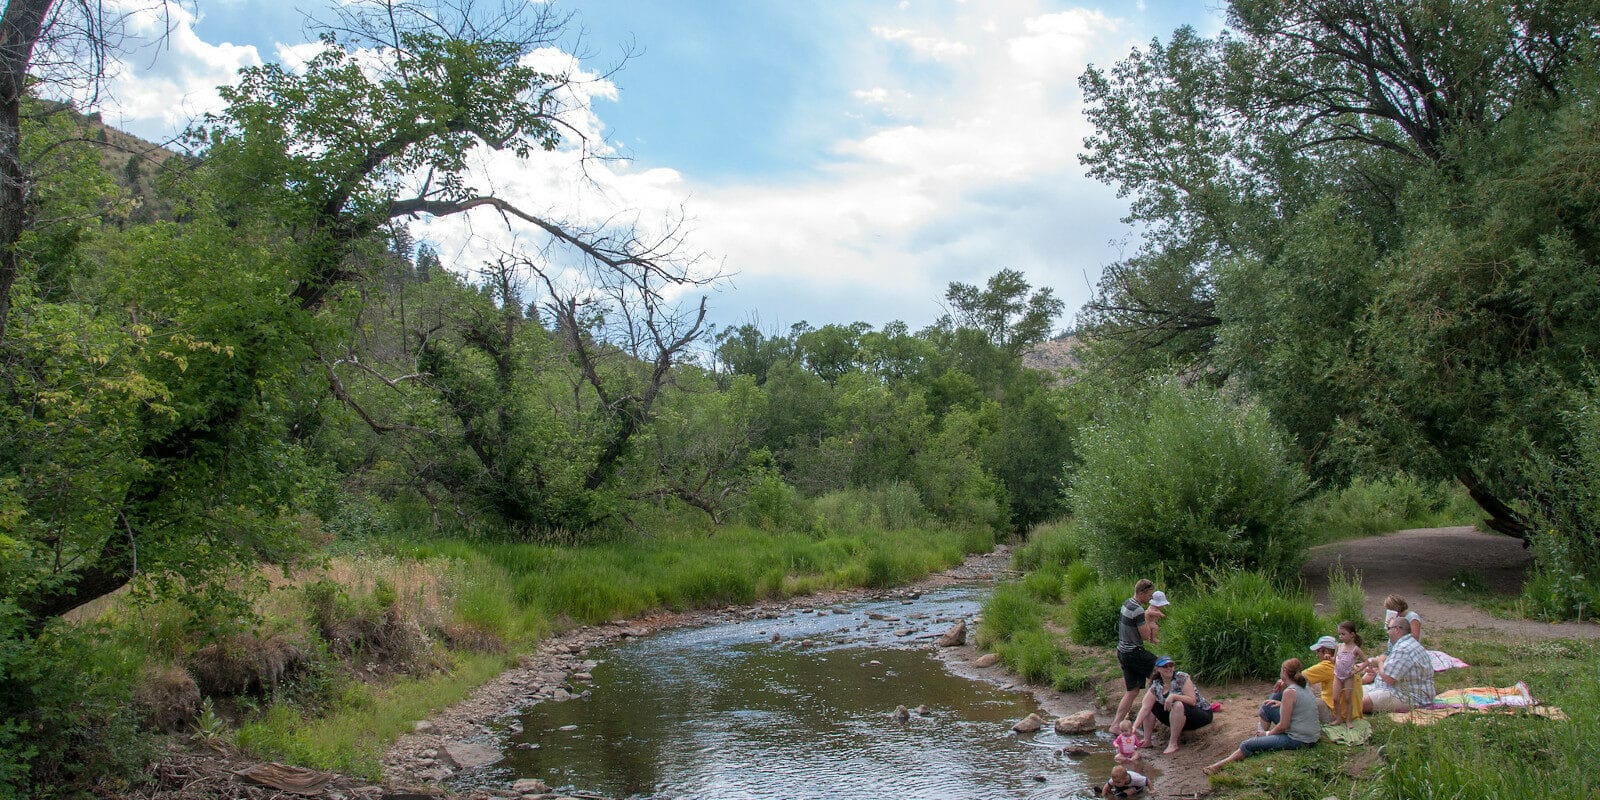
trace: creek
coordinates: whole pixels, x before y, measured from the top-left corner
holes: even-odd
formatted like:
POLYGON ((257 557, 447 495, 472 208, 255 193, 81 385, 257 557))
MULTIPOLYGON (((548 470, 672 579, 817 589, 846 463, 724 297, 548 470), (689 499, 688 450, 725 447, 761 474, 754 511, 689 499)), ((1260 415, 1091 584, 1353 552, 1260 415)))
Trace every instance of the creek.
POLYGON ((1049 727, 1029 737, 1010 733, 1011 723, 1040 708, 1030 692, 954 675, 929 650, 930 641, 956 621, 976 616, 989 587, 960 585, 911 598, 866 600, 818 608, 794 608, 701 627, 670 630, 596 650, 592 689, 585 697, 528 706, 503 727, 505 759, 471 781, 501 784, 520 778, 538 778, 560 791, 616 798, 698 798, 703 800, 777 798, 1055 798, 1084 795, 1110 772, 1109 754, 1070 760, 1057 753, 1068 746, 1107 750, 1094 734, 1061 737, 1049 727), (926 709, 900 724, 890 717, 897 705, 926 709))

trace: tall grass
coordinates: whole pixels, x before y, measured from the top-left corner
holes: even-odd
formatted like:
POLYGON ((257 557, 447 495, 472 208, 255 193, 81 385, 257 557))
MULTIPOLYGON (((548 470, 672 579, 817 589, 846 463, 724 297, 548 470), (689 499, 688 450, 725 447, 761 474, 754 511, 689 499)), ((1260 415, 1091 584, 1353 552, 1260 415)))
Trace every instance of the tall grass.
POLYGON ((1184 602, 1182 612, 1171 615, 1163 626, 1164 637, 1170 632, 1170 650, 1177 652, 1189 671, 1215 682, 1246 678, 1269 678, 1276 674, 1283 658, 1305 656, 1308 644, 1316 639, 1322 628, 1308 596, 1285 593, 1259 574, 1241 572, 1213 574, 1196 587, 1197 594, 1184 602))
POLYGON ((1323 543, 1405 529, 1475 524, 1483 515, 1458 482, 1428 484, 1404 473, 1383 479, 1355 478, 1347 487, 1317 494, 1303 509, 1305 524, 1312 543, 1323 543))

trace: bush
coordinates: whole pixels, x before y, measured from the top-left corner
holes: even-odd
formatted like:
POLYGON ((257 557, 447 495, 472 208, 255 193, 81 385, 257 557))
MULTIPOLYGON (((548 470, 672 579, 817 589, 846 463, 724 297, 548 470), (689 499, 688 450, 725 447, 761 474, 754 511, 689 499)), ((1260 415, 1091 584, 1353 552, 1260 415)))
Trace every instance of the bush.
POLYGON ((1045 608, 1035 596, 1019 583, 1007 583, 997 586, 983 610, 983 618, 976 634, 976 640, 979 647, 991 650, 996 644, 1010 640, 1019 632, 1040 627, 1045 614, 1045 608))
POLYGON ((1058 603, 1063 595, 1063 572, 1059 566, 1051 565, 1026 575, 1020 583, 1034 596, 1040 600, 1049 603, 1058 603))
POLYGON ((1320 635, 1321 625, 1307 596, 1282 592, 1260 574, 1233 572, 1208 575, 1209 586, 1198 586, 1196 596, 1183 604, 1183 613, 1170 616, 1163 625, 1163 634, 1188 671, 1216 682, 1248 678, 1270 679, 1278 673, 1282 660, 1291 657, 1307 657, 1306 647, 1320 635))
POLYGON ((1091 562, 1107 575, 1127 576, 1163 563, 1169 574, 1192 574, 1214 565, 1286 574, 1298 569, 1305 544, 1295 506, 1306 490, 1308 480, 1288 456, 1283 439, 1261 408, 1231 404, 1211 390, 1168 382, 1153 383, 1137 397, 1107 409, 1098 423, 1086 430, 1077 448, 1082 462, 1073 475, 1069 497, 1091 562))
POLYGON ((1303 510, 1309 541, 1325 542, 1384 533, 1409 528, 1473 524, 1482 514, 1460 485, 1453 481, 1427 484, 1407 474, 1378 479, 1357 477, 1346 487, 1319 493, 1306 504, 1303 510))
POLYGON ((1068 605, 1070 638, 1076 643, 1085 645, 1110 646, 1117 644, 1121 615, 1121 606, 1132 593, 1131 585, 1120 582, 1096 582, 1085 586, 1073 595, 1068 605))
POLYGON ((1046 565, 1064 566, 1082 558, 1084 554, 1079 542, 1080 532, 1071 522, 1042 525, 1033 530, 1026 542, 1013 553, 1013 566, 1020 571, 1036 570, 1046 565))

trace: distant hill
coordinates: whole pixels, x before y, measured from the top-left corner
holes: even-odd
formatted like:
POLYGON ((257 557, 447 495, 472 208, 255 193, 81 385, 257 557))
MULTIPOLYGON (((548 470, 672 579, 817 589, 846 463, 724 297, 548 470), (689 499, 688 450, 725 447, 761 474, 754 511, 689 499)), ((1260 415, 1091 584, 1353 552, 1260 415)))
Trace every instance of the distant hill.
POLYGON ((1023 367, 1055 373, 1065 370, 1082 368, 1082 362, 1076 351, 1082 346, 1077 335, 1066 335, 1061 337, 1043 342, 1033 346, 1023 352, 1023 367))
POLYGON ((62 112, 74 115, 84 127, 86 137, 99 148, 102 167, 112 176, 127 195, 135 200, 135 206, 128 216, 128 222, 145 223, 160 219, 173 219, 176 212, 170 196, 157 191, 155 186, 164 172, 181 166, 189 159, 169 149, 104 123, 98 113, 83 114, 64 106, 62 112))

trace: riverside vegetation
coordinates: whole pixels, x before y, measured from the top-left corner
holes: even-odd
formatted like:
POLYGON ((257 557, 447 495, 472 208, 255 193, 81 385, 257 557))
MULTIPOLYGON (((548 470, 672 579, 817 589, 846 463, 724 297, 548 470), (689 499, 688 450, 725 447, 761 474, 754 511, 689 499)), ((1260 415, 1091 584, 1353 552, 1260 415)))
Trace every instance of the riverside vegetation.
MULTIPOLYGON (((249 67, 172 151, 139 143, 54 97, 95 78, 99 5, 12 0, 0 21, 12 46, 0 54, 0 797, 119 793, 138 783, 156 731, 369 775, 386 738, 485 679, 546 634, 578 623, 841 587, 900 583, 1034 529, 1019 556, 1031 575, 998 591, 980 635, 1024 675, 1065 688, 1090 685, 1096 656, 1060 648, 1049 623, 1081 642, 1100 642, 1135 570, 1194 588, 1185 609, 1210 627, 1163 629, 1203 679, 1252 674, 1322 623, 1287 584, 1310 542, 1462 517, 1469 500, 1486 527, 1526 540, 1536 557, 1519 610, 1556 619, 1591 613, 1600 597, 1600 394, 1592 354, 1600 349, 1600 34, 1595 0, 1318 5, 1233 0, 1218 36, 1181 29, 1081 78, 1091 125, 1084 165, 1128 197, 1141 238, 1132 256, 1108 266, 1072 337, 1083 364, 1066 377, 1022 366, 1066 310, 1050 289, 997 265, 983 282, 947 286, 947 315, 919 331, 901 323, 710 329, 699 291, 719 278, 673 219, 581 219, 581 187, 543 216, 484 190, 467 165, 482 152, 580 165, 592 150, 578 100, 588 73, 535 70, 524 57, 577 35, 554 4, 361 0, 336 6, 319 53, 299 69, 249 67), (522 246, 478 263, 448 263, 408 223, 477 209, 516 229, 522 246)), ((1424 770, 1462 798, 1549 788, 1533 769, 1590 781, 1593 714, 1574 713, 1564 729, 1505 719, 1379 732, 1385 763, 1355 782, 1412 792, 1399 777, 1424 770)), ((1554 672, 1595 656, 1591 647, 1446 640, 1489 670, 1554 672)), ((1248 763, 1237 791, 1301 797, 1306 786, 1343 788, 1330 750, 1281 757, 1305 782, 1248 763)), ((1547 698, 1570 711, 1595 708, 1593 670, 1577 670, 1547 698)))

